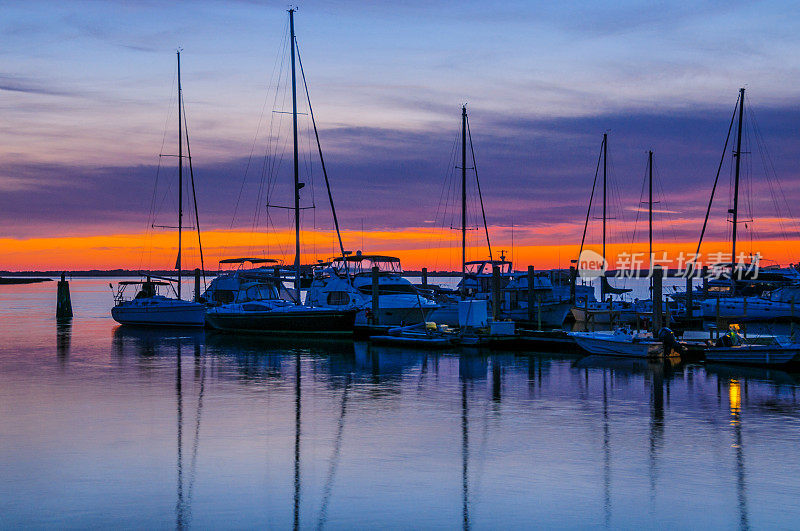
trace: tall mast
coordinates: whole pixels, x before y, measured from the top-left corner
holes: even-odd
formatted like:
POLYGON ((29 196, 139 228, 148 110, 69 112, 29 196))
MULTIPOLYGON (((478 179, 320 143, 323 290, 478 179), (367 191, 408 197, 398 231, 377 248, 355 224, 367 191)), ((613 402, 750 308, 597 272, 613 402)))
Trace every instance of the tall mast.
POLYGON ((731 273, 731 282, 734 283, 733 269, 733 265, 736 261, 736 245, 737 235, 738 213, 739 180, 740 176, 741 145, 743 121, 743 114, 745 89, 741 87, 739 98, 739 111, 737 137, 737 143, 736 150, 734 155, 736 159, 735 166, 734 194, 733 199, 733 207, 730 212, 733 214, 732 243, 732 253, 731 262, 732 266, 731 273))
POLYGON ((651 271, 652 271, 653 253, 652 245, 653 241, 653 151, 650 149, 648 158, 649 178, 649 198, 648 203, 649 225, 649 262, 651 271))
POLYGON ((176 264, 177 272, 177 291, 178 299, 181 299, 181 274, 182 266, 181 261, 182 227, 182 197, 183 193, 182 184, 182 152, 183 148, 182 137, 182 96, 180 70, 180 49, 177 52, 177 71, 178 111, 178 138, 179 142, 178 167, 178 176, 179 180, 178 193, 178 252, 176 264))
POLYGON ((294 190, 295 235, 295 245, 296 249, 295 262, 295 287, 298 304, 300 301, 300 291, 301 287, 300 278, 300 190, 302 186, 299 181, 299 165, 298 142, 297 113, 296 83, 295 60, 295 38, 293 17, 294 9, 289 9, 290 23, 291 59, 292 81, 292 103, 293 107, 292 111, 293 121, 293 156, 294 190))
POLYGON ((467 115, 466 110, 466 105, 462 105, 462 147, 461 174, 462 178, 461 187, 461 229, 462 251, 462 276, 465 275, 466 269, 465 265, 466 259, 466 141, 467 137, 466 126, 467 115))
MULTIPOLYGON (((607 133, 604 133, 602 142, 603 146, 603 205, 602 228, 602 254, 603 258, 607 263, 606 254, 606 235, 607 213, 607 133)), ((605 300, 605 291, 604 287, 605 283, 601 281, 601 300, 605 300)))

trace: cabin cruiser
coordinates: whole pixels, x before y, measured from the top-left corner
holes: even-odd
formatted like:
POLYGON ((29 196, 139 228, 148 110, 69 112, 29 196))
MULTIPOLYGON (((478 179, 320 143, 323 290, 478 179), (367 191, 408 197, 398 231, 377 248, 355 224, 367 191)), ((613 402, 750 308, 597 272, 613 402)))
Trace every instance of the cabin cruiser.
POLYGON ((111 310, 113 319, 123 325, 153 326, 202 327, 205 322, 205 306, 201 303, 166 297, 159 292, 164 288, 171 287, 170 282, 159 280, 153 280, 148 276, 145 281, 120 281, 114 297, 114 306, 111 310), (137 288, 136 295, 131 299, 126 298, 126 292, 131 288, 137 288))
POLYGON ((795 308, 800 302, 800 283, 765 292, 760 296, 745 296, 717 298, 708 298, 700 302, 701 311, 703 318, 711 320, 716 318, 735 319, 742 321, 765 321, 793 319, 800 316, 800 308, 795 308))
POLYGON ((306 294, 305 305, 310 306, 344 309, 355 309, 359 311, 358 322, 366 323, 372 311, 372 267, 378 267, 378 287, 379 293, 378 314, 372 317, 372 322, 384 325, 398 325, 418 323, 427 320, 430 313, 440 307, 435 301, 421 293, 414 285, 402 276, 402 268, 399 258, 380 255, 366 255, 359 252, 355 255, 336 258, 330 262, 319 265, 312 282, 306 294))
POLYGON ((353 332, 356 313, 356 309, 338 309, 327 307, 323 308, 300 304, 291 292, 284 287, 280 268, 271 269, 263 268, 239 270, 217 279, 217 286, 212 281, 210 299, 214 303, 206 310, 206 321, 212 328, 223 331, 236 332, 264 333, 273 335, 292 334, 345 334, 353 332), (228 302, 221 302, 230 298, 234 298, 228 302))
POLYGON ((236 302, 247 302, 261 298, 261 285, 268 292, 271 286, 277 286, 281 297, 286 300, 296 300, 295 290, 287 288, 282 283, 276 284, 274 279, 286 276, 279 261, 268 258, 230 258, 220 260, 218 274, 211 282, 199 300, 208 306, 213 307, 236 302))

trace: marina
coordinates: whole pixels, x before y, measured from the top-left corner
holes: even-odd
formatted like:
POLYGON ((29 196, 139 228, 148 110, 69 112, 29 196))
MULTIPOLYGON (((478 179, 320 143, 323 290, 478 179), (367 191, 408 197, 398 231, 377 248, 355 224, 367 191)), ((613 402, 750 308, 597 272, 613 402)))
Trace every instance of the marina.
POLYGON ((798 142, 800 72, 785 59, 800 51, 800 7, 767 5, 683 6, 605 3, 485 5, 479 2, 267 4, 211 1, 185 4, 66 3, 38 0, 4 8, 0 193, 0 529, 587 529, 794 529, 800 521, 800 239, 798 142))

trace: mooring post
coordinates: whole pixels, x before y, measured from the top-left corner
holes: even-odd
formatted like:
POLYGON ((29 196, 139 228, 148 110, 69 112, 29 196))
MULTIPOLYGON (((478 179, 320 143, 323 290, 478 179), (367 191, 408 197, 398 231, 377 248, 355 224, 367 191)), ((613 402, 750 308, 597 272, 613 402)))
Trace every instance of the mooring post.
POLYGON ((499 316, 500 298, 500 270, 499 266, 494 265, 492 268, 492 316, 493 320, 497 320, 499 316))
POLYGON ((693 278, 694 270, 692 270, 692 274, 686 276, 686 297, 685 299, 687 320, 691 321, 693 318, 693 278))
POLYGON ((794 325, 795 305, 795 301, 793 297, 790 301, 790 310, 791 314, 790 319, 790 338, 793 343, 794 341, 794 325))
POLYGON ((718 294, 716 297, 716 322, 717 334, 717 338, 719 338, 719 330, 721 325, 720 316, 720 297, 718 294))
POLYGON ((421 282, 423 287, 427 287, 428 285, 428 272, 426 267, 421 268, 421 282))
POLYGON ((60 280, 58 281, 57 290, 57 304, 56 315, 57 319, 71 319, 73 316, 70 293, 69 288, 69 284, 65 277, 65 272, 62 272, 60 280))
POLYGON ((538 330, 541 331, 542 329, 541 302, 541 298, 540 294, 537 294, 536 298, 537 306, 537 322, 538 330))
POLYGON ((534 297, 535 289, 535 273, 534 266, 530 265, 529 264, 527 273, 528 293, 528 314, 527 316, 529 323, 532 323, 534 318, 534 307, 535 301, 534 297))
POLYGON ((380 325, 379 313, 380 309, 379 298, 379 271, 380 271, 378 266, 372 266, 372 313, 373 325, 380 325))
POLYGON ((663 269, 657 264, 653 269, 653 297, 652 301, 653 307, 653 333, 657 334, 662 327, 662 289, 663 269))
POLYGON ((702 267, 702 271, 703 291, 704 299, 708 297, 708 266, 704 266, 702 267))
POLYGON ((198 267, 194 271, 194 283, 195 287, 194 296, 194 302, 198 302, 200 298, 200 293, 201 285, 200 281, 201 277, 201 271, 198 267))
POLYGON ((570 286, 569 297, 569 302, 574 305, 576 298, 576 290, 577 272, 575 266, 570 266, 570 281, 569 288, 570 286))
POLYGON ((589 306, 588 295, 587 295, 584 300, 584 332, 588 332, 589 310, 589 306))

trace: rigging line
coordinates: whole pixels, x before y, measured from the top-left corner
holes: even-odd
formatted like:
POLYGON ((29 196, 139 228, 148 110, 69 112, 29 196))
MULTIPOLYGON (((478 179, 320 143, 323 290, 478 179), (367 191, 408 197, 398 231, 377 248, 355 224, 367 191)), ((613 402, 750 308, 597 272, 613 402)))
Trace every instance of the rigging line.
POLYGON ((726 152, 737 111, 739 100, 738 96, 731 119, 728 131, 722 152, 722 156, 719 163, 718 168, 712 189, 706 213, 695 256, 699 256, 700 249, 706 230, 715 192, 717 187, 719 177, 725 158, 726 152))
POLYGON ((648 167, 646 166, 643 177, 642 182, 642 188, 641 188, 639 201, 635 210, 636 214, 632 230, 631 243, 631 254, 633 251, 633 247, 635 242, 636 232, 638 225, 639 216, 644 195, 645 188, 648 178, 648 167))
MULTIPOLYGON (((237 214, 239 203, 241 199, 248 172, 250 167, 261 126, 263 120, 264 112, 270 91, 268 90, 265 95, 257 127, 256 134, 254 137, 247 163, 237 199, 230 226, 230 229, 234 229, 233 228, 237 214)), ((277 67, 279 54, 276 55, 268 87, 272 85, 271 81, 275 76, 275 72, 277 67)), ((282 57, 281 65, 283 62, 283 57, 285 57, 285 47, 283 43, 286 39, 286 30, 281 33, 283 34, 281 48, 284 49, 284 54, 282 57)), ((279 70, 279 76, 281 71, 279 70)), ((276 85, 279 83, 279 79, 276 85)))
POLYGON ((587 211, 580 248, 578 258, 579 260, 582 253, 585 241, 588 224, 590 218, 593 199, 596 187, 598 177, 599 173, 600 164, 602 159, 603 149, 605 141, 604 139, 601 143, 600 154, 598 157, 597 165, 590 197, 589 205, 587 211))
POLYGON ((345 269, 347 272, 347 261, 345 258, 345 252, 341 236, 338 220, 335 209, 330 183, 325 165, 318 133, 312 106, 311 106, 309 90, 307 85, 300 53, 299 46, 295 38, 295 44, 297 53, 298 61, 300 68, 308 104, 309 111, 317 144, 321 165, 326 185, 327 192, 341 253, 345 264, 345 269))
MULTIPOLYGON (((198 211, 195 184, 188 132, 188 124, 186 116, 185 101, 183 101, 182 104, 184 127, 186 142, 187 154, 189 161, 189 169, 193 203, 198 241, 198 246, 204 287, 206 287, 206 277, 205 273, 203 249, 202 245, 198 211)), ((195 297, 199 297, 199 292, 195 297)))
POLYGON ((490 260, 493 260, 488 228, 484 206, 478 174, 473 142, 472 141, 468 115, 466 121, 471 153, 472 155, 473 167, 475 174, 478 193, 480 201, 481 210, 489 255, 490 260))

